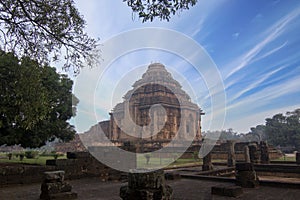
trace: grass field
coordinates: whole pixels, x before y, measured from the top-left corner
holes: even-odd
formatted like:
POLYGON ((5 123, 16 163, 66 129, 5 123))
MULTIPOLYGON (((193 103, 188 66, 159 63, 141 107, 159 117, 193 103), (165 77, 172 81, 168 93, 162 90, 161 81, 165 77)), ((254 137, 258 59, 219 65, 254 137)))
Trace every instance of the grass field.
MULTIPOLYGON (((137 164, 138 168, 154 168, 162 166, 168 167, 189 166, 189 165, 202 164, 202 159, 198 160, 192 159, 183 159, 181 158, 176 160, 175 162, 173 158, 163 158, 151 157, 148 164, 147 165, 147 160, 145 156, 143 155, 138 155, 137 158, 137 164)), ((55 158, 52 156, 44 156, 40 155, 35 158, 29 159, 25 157, 21 162, 20 158, 13 155, 10 161, 6 153, 0 153, 0 163, 16 163, 33 164, 44 165, 46 164, 46 160, 53 159, 55 158)), ((283 157, 276 159, 273 160, 275 161, 296 161, 295 156, 283 156, 283 157)), ((211 160, 214 162, 226 162, 226 160, 211 160)), ((62 156, 59 156, 58 159, 65 159, 66 155, 62 156)))
POLYGON ((294 156, 284 156, 282 157, 277 159, 271 160, 274 161, 294 161, 295 162, 296 161, 296 157, 294 156))
POLYGON ((151 157, 148 164, 147 163, 147 159, 142 155, 138 155, 137 158, 137 167, 140 168, 154 168, 162 166, 170 167, 181 166, 187 166, 197 164, 202 164, 202 160, 197 160, 197 161, 193 159, 181 159, 183 158, 177 159, 175 162, 173 158, 163 158, 151 157))
MULTIPOLYGON (((53 159, 55 158, 52 156, 44 156, 40 155, 35 158, 29 159, 25 157, 24 157, 22 161, 21 161, 19 157, 13 156, 12 157, 10 161, 6 153, 0 153, 0 163, 16 163, 33 164, 44 165, 46 164, 46 160, 53 159)), ((62 159, 67 157, 66 156, 59 156, 58 159, 62 159)))

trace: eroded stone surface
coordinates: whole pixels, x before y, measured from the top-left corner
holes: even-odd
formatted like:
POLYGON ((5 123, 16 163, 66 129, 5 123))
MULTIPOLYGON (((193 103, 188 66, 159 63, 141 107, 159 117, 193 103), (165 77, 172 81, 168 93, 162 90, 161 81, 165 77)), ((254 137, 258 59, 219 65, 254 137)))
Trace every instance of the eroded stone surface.
POLYGON ((261 159, 261 163, 266 164, 270 163, 269 152, 268 146, 266 142, 262 141, 261 141, 260 145, 261 159))
POLYGON ((221 185, 219 186, 213 186, 211 189, 211 194, 224 196, 235 197, 241 196, 243 193, 242 187, 238 186, 225 186, 221 185))
POLYGON ((124 200, 141 200, 139 199, 148 200, 168 200, 172 198, 172 195, 173 191, 171 187, 165 184, 165 179, 163 170, 158 170, 158 171, 139 173, 129 173, 128 178, 128 186, 122 186, 120 189, 120 197, 124 200))
POLYGON ((68 183, 64 181, 64 176, 65 172, 63 171, 52 171, 50 172, 45 172, 44 175, 44 180, 41 186, 41 190, 40 199, 48 200, 57 199, 62 199, 60 200, 67 199, 76 199, 77 197, 77 193, 71 192, 72 188, 72 186, 68 183))
POLYGON ((236 160, 234 145, 235 147, 235 141, 228 140, 230 141, 227 141, 228 154, 227 165, 228 167, 232 167, 235 166, 236 160))
POLYGON ((204 157, 203 158, 203 162, 202 171, 206 171, 213 170, 213 167, 211 157, 211 153, 209 153, 204 157))
POLYGON ((236 184, 239 186, 247 188, 253 188, 258 186, 259 184, 259 180, 257 175, 255 171, 252 163, 237 163, 236 166, 236 184))

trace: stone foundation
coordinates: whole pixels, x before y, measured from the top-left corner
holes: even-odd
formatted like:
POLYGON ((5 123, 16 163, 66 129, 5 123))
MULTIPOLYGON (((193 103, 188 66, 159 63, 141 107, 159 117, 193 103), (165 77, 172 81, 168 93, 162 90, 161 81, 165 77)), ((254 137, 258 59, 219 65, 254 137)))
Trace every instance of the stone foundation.
POLYGON ((257 176, 252 163, 237 163, 236 166, 236 184, 239 186, 247 188, 254 188, 258 186, 259 185, 259 181, 258 176, 257 176))
POLYGON ((297 152, 296 155, 296 164, 300 165, 300 152, 297 152))
POLYGON ((206 171, 213 170, 213 167, 211 157, 211 153, 209 153, 204 157, 203 158, 203 162, 202 171, 206 171))
POLYGON ((242 195, 243 193, 242 187, 238 186, 213 186, 211 189, 211 194, 216 195, 232 197, 238 197, 242 195))
POLYGON ((148 200, 168 200, 172 199, 172 195, 173 191, 171 187, 165 184, 165 179, 163 170, 161 170, 150 172, 145 171, 143 174, 143 170, 136 170, 133 172, 128 174, 128 186, 122 186, 120 189, 120 197, 124 200, 141 200, 139 199, 148 200))
POLYGON ((62 200, 69 199, 77 199, 77 193, 71 192, 72 188, 72 186, 68 183, 64 181, 64 176, 65 172, 63 171, 54 171, 50 172, 46 172, 44 173, 45 177, 43 182, 41 186, 41 192, 40 199, 47 200, 58 199, 62 200))

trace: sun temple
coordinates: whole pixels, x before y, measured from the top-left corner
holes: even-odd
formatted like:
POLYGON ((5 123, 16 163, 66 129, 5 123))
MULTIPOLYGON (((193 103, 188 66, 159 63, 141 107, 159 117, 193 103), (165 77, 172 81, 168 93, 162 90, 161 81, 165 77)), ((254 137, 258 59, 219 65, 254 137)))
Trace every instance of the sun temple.
POLYGON ((112 110, 110 114, 110 120, 99 122, 102 128, 109 139, 113 141, 128 141, 135 140, 135 137, 126 133, 137 132, 137 137, 143 137, 147 132, 149 137, 146 137, 145 140, 170 140, 174 138, 189 140, 201 140, 201 115, 204 114, 197 104, 191 102, 191 98, 182 88, 179 82, 174 79, 171 74, 166 70, 165 66, 159 63, 154 63, 149 65, 147 71, 143 74, 141 79, 137 80, 133 85, 131 90, 126 93, 123 97, 123 102, 116 105, 112 110))

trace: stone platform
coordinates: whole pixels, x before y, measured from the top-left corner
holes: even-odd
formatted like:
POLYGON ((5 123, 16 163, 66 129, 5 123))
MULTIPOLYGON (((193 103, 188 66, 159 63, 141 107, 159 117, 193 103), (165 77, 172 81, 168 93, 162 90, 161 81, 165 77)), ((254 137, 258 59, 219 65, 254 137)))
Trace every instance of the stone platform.
MULTIPOLYGON (((119 196, 120 187, 127 185, 127 183, 115 182, 111 181, 107 182, 103 182, 98 178, 83 178, 85 179, 72 180, 68 182, 73 186, 72 191, 77 192, 79 200, 122 200, 119 196)), ((216 195, 211 195, 211 187, 220 185, 219 181, 195 180, 180 178, 182 179, 171 181, 167 181, 167 184, 173 188, 173 196, 174 200, 207 200, 211 199, 218 200, 231 200, 236 198, 216 195)), ((236 199, 251 199, 264 200, 268 199, 277 200, 287 199, 292 200, 296 200, 300 195, 300 190, 298 189, 283 188, 277 187, 261 186, 257 188, 243 188, 243 194, 236 199)), ((7 187, 0 187, 0 199, 29 200, 37 200, 39 199, 41 183, 37 184, 16 185, 7 187)), ((225 183, 221 183, 224 186, 234 186, 234 183, 225 183)))

